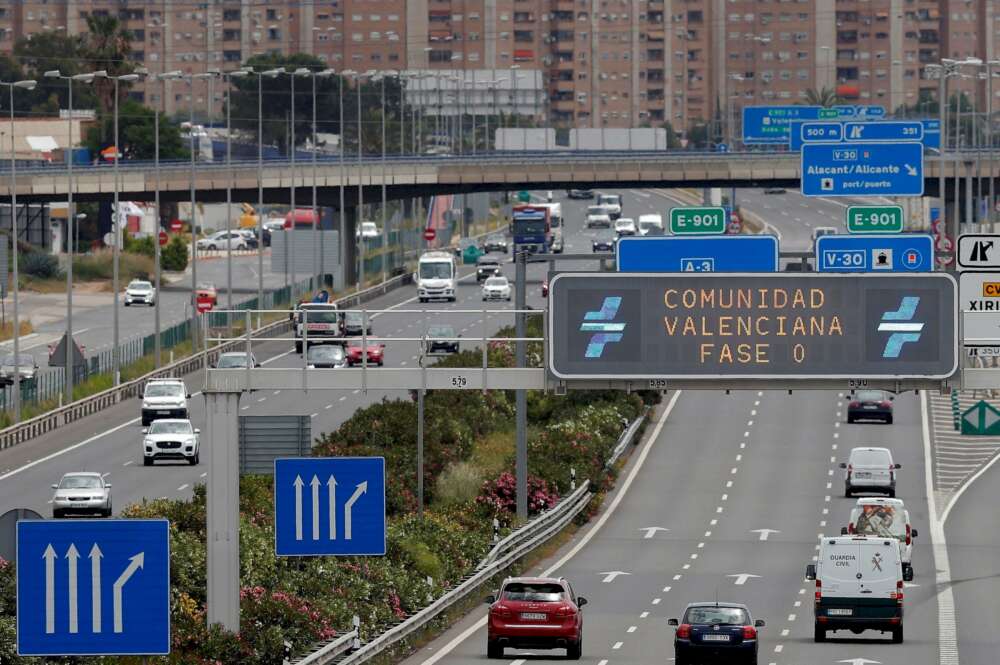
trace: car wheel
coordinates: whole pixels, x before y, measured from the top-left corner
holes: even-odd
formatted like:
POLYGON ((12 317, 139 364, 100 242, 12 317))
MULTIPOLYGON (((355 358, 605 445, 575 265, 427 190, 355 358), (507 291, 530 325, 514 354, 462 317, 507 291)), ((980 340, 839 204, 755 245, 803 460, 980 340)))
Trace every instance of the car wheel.
POLYGON ((57 509, 53 509, 53 513, 52 514, 54 519, 59 519, 63 517, 63 513, 61 510, 57 509))
POLYGON ((890 488, 887 493, 889 498, 895 498, 896 494, 896 492, 895 488, 890 488))
POLYGON ((150 301, 149 306, 154 308, 156 303, 154 299, 153 301, 150 301))
POLYGON ((200 455, 201 454, 197 453, 189 460, 189 464, 193 466, 198 465, 200 461, 200 455))
POLYGON ((419 300, 420 303, 426 303, 427 301, 427 299, 422 297, 420 297, 419 300))
POLYGON ((504 654, 504 647, 492 641, 488 641, 487 646, 487 657, 490 659, 498 659, 503 658, 504 654))
POLYGON ((682 656, 679 652, 675 651, 675 660, 674 658, 675 665, 688 665, 688 660, 682 656))
POLYGON ((247 251, 247 245, 245 244, 241 244, 237 246, 237 250, 247 251))
POLYGON ((885 424, 889 425, 893 424, 893 417, 894 416, 890 415, 885 419, 885 424))
POLYGON ((383 361, 379 361, 377 364, 378 367, 383 367, 384 362, 383 361))
POLYGON ((567 658, 570 660, 579 660, 582 655, 582 639, 578 641, 569 645, 566 650, 567 652, 567 658))
POLYGON ((153 464, 153 458, 147 457, 143 457, 143 465, 146 466, 152 466, 153 464))
POLYGON ((844 494, 845 498, 851 498, 853 494, 853 491, 850 485, 845 484, 844 494))
POLYGON ((106 518, 108 518, 112 516, 113 509, 109 504, 108 508, 103 511, 102 510, 102 515, 106 518))
POLYGON ((848 415, 847 419, 847 423, 849 424, 853 424, 855 421, 854 417, 848 415))
POLYGON ((903 633, 903 628, 904 627, 900 626, 892 630, 892 642, 895 644, 900 644, 904 642, 903 633))
POLYGON ((820 643, 826 641, 826 629, 822 627, 818 624, 814 624, 814 642, 820 643))
POLYGON ((296 353, 301 354, 302 352, 302 343, 298 340, 295 344, 295 349, 296 353))
POLYGON ((214 251, 217 249, 216 245, 212 244, 211 244, 206 248, 210 251, 214 251))
POLYGON ((125 301, 124 304, 125 307, 129 307, 130 305, 131 304, 127 301, 125 301))
POLYGON ((755 653, 748 657, 746 661, 745 660, 746 665, 757 665, 758 663, 758 655, 759 654, 755 653))

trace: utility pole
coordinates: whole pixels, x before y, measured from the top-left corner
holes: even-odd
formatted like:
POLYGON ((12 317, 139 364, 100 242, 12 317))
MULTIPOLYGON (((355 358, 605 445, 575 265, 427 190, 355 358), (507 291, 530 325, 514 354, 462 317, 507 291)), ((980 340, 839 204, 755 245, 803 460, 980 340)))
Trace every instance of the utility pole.
MULTIPOLYGON (((525 521, 528 517, 527 493, 528 489, 527 432, 526 390, 520 389, 515 391, 516 398, 516 512, 518 520, 525 521)), ((516 252, 515 293, 515 333, 517 340, 515 344, 516 360, 516 367, 521 368, 525 367, 526 351, 524 339, 526 335, 526 320, 524 311, 526 307, 526 252, 516 252)))

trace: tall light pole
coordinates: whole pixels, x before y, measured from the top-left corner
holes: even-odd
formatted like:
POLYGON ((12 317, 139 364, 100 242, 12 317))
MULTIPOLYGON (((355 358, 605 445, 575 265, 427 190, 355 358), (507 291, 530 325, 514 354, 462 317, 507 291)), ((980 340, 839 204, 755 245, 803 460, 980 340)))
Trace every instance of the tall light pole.
POLYGON ((380 73, 381 85, 381 162, 381 184, 382 248, 381 259, 382 279, 384 283, 387 278, 388 234, 386 171, 386 98, 385 81, 388 76, 398 76, 397 72, 393 70, 388 70, 380 73))
POLYGON ((340 268, 344 276, 344 285, 346 286, 348 276, 346 264, 347 252, 345 196, 344 175, 344 162, 346 147, 346 128, 343 104, 343 90, 346 78, 356 73, 350 69, 341 71, 338 82, 339 125, 339 174, 338 178, 339 184, 339 204, 340 208, 338 242, 340 253, 340 268))
POLYGON ((91 83, 96 78, 103 78, 108 75, 104 70, 67 76, 62 76, 59 70, 49 70, 44 73, 44 77, 67 81, 68 88, 68 133, 67 148, 68 154, 67 177, 67 227, 65 231, 67 254, 67 304, 65 360, 65 371, 64 402, 67 404, 73 402, 74 364, 72 325, 72 291, 73 269, 73 229, 75 213, 73 195, 73 161, 75 156, 73 150, 73 108, 72 104, 73 82, 91 83))
POLYGON ((317 117, 317 78, 327 78, 334 73, 334 69, 326 69, 315 72, 306 68, 300 68, 295 71, 296 76, 307 76, 311 78, 312 88, 312 155, 311 159, 312 173, 312 182, 311 193, 312 197, 313 235, 313 265, 315 277, 315 286, 319 289, 322 273, 322 255, 318 230, 319 217, 317 201, 317 164, 318 142, 317 117))
POLYGON ((518 91, 517 82, 519 75, 516 70, 520 69, 520 65, 514 64, 509 66, 512 85, 512 113, 514 117, 514 127, 515 129, 519 128, 518 105, 518 91))
POLYGON ((988 218, 989 222, 993 223, 995 216, 995 210, 996 206, 995 199, 994 154, 995 149, 993 135, 993 90, 994 66, 1000 65, 1000 61, 995 60, 987 62, 987 115, 986 128, 988 151, 989 187, 988 194, 989 198, 988 209, 988 218))
MULTIPOLYGON (((158 240, 154 245, 155 279, 156 296, 154 300, 154 327, 155 331, 154 350, 154 362, 157 369, 161 366, 162 343, 161 338, 160 294, 161 280, 161 250, 158 240)), ((154 165, 155 181, 154 204, 157 223, 156 228, 159 233, 160 227, 160 164, 159 121, 160 109, 154 109, 154 165)), ((182 72, 178 70, 157 74, 156 79, 162 83, 160 99, 165 108, 166 80, 176 80, 182 76, 182 72)))
POLYGON ((356 235, 359 243, 358 249, 359 257, 359 277, 357 285, 358 292, 363 288, 364 280, 365 239, 361 231, 361 226, 363 219, 363 209, 364 203, 362 170, 363 172, 363 137, 362 114, 362 77, 373 77, 374 71, 370 70, 363 74, 359 73, 355 78, 357 85, 357 108, 358 162, 358 198, 356 227, 358 231, 356 235))
MULTIPOLYGON (((226 87, 226 167, 227 174, 226 187, 226 220, 227 242, 227 308, 229 312, 226 317, 228 330, 232 329, 233 292, 232 287, 232 243, 230 238, 232 230, 232 189, 233 185, 231 145, 232 130, 231 121, 231 104, 233 83, 232 79, 247 76, 248 72, 242 69, 221 73, 224 80, 228 79, 226 87)), ((263 238, 261 234, 258 243, 258 252, 263 253, 263 238)))
POLYGON ((15 367, 13 381, 13 396, 14 424, 19 423, 21 415, 21 400, 20 389, 21 383, 20 370, 19 339, 20 333, 19 322, 19 298, 18 239, 19 231, 17 217, 16 160, 14 94, 15 88, 33 90, 36 86, 36 80, 23 80, 12 82, 0 82, 0 86, 8 87, 10 108, 11 166, 10 186, 11 204, 11 222, 13 289, 13 350, 15 367))
POLYGON ((112 225, 113 245, 113 290, 114 298, 112 362, 114 386, 120 385, 119 314, 119 272, 120 248, 122 235, 121 220, 124 216, 120 213, 119 194, 120 187, 119 180, 119 159, 121 151, 121 146, 119 138, 119 82, 134 82, 140 78, 138 74, 132 73, 116 76, 108 76, 114 81, 113 95, 113 143, 114 147, 113 178, 114 183, 113 206, 114 213, 112 225))
POLYGON ((260 250, 258 254, 258 292, 257 305, 259 309, 265 309, 263 282, 263 240, 264 236, 263 217, 264 198, 263 191, 263 115, 262 108, 263 90, 262 81, 265 76, 272 79, 284 71, 283 67, 260 72, 249 69, 243 69, 250 75, 257 76, 258 126, 257 177, 258 199, 257 213, 258 223, 258 236, 260 240, 260 250))

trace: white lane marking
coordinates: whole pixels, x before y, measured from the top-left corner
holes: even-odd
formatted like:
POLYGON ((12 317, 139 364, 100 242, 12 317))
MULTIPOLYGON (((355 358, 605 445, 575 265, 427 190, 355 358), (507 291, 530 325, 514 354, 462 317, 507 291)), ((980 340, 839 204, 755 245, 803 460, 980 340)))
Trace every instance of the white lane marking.
POLYGON ((752 409, 751 412, 751 416, 756 416, 757 414, 757 413, 756 409, 752 409))
POLYGON ((357 394, 361 391, 357 389, 355 389, 354 391, 353 389, 353 394, 357 394))
POLYGON ((203 478, 207 477, 207 472, 202 472, 204 473, 200 474, 200 477, 203 478))
POLYGON ((177 488, 177 491, 182 491, 188 488, 189 486, 189 484, 183 484, 177 488))
POLYGON ((401 361, 400 365, 402 366, 406 366, 407 365, 407 361, 401 361))
POLYGON ((783 629, 781 632, 781 636, 784 637, 788 636, 788 635, 790 632, 790 630, 788 629, 783 629))
POLYGON ((650 613, 649 611, 644 611, 640 614, 640 618, 643 619, 644 619, 648 617, 650 613))
POLYGON ((737 467, 733 467, 730 472, 732 474, 736 474, 738 470, 738 468, 737 467))
POLYGON ((672 579, 675 581, 677 581, 681 579, 682 577, 683 576, 679 574, 675 574, 672 579))
POLYGON ((718 521, 717 519, 713 519, 710 521, 710 525, 712 526, 716 526, 718 521))
POLYGON ((662 599, 658 597, 653 599, 652 598, 651 604, 656 605, 660 604, 661 600, 662 599))
POLYGON ((617 650, 621 648, 623 644, 624 643, 620 641, 615 643, 612 647, 613 650, 617 650))
POLYGON ((664 593, 668 593, 671 589, 673 587, 669 586, 665 586, 662 590, 664 593))
POLYGON ((277 395, 281 393, 281 390, 274 390, 273 393, 275 395, 277 395))
POLYGON ((717 514, 721 514, 723 511, 724 510, 722 506, 717 506, 716 511, 717 514))
POLYGON ((629 626, 626 632, 629 633, 633 633, 636 631, 637 627, 638 626, 633 625, 631 626, 629 626))
POLYGON ((733 486, 733 482, 734 481, 731 480, 727 481, 726 486, 727 488, 731 488, 733 486))
POLYGON ((793 613, 788 615, 788 619, 786 619, 790 622, 792 622, 796 620, 796 614, 793 613))
POLYGON ((331 409, 334 405, 332 403, 325 406, 324 409, 327 410, 331 409))
POLYGON ((737 463, 738 462, 742 461, 742 454, 737 454, 736 459, 737 463))
POLYGON ((933 479, 929 416, 926 391, 921 391, 921 405, 922 431, 925 471, 925 490, 926 494, 936 577, 938 618, 938 632, 939 662, 943 665, 957 665, 959 661, 954 596, 952 588, 949 557, 944 527, 945 521, 956 501, 970 484, 992 465, 992 461, 963 485, 950 501, 940 519, 938 517, 933 485, 933 479))
POLYGON ((699 542, 697 546, 698 549, 703 549, 705 545, 705 543, 703 542, 699 542))
POLYGON ((263 402, 267 399, 266 397, 262 397, 257 400, 259 402, 263 402))
POLYGON ((777 653, 781 653, 783 650, 783 644, 779 644, 774 647, 774 652, 777 653))
POLYGON ((752 427, 754 422, 753 420, 748 420, 747 426, 750 427, 752 427))
POLYGON ((319 412, 310 414, 310 418, 314 418, 318 416, 319 414, 317 413, 319 412))
POLYGON ((741 449, 745 449, 746 445, 746 443, 741 441, 740 446, 741 449))
POLYGON ((341 396, 339 399, 339 401, 344 401, 348 398, 345 396, 341 396))
POLYGON ((121 430, 140 421, 140 418, 134 418, 106 431, 95 435, 83 441, 58 451, 34 461, 29 462, 18 468, 10 471, 0 476, 0 480, 4 480, 14 475, 33 467, 44 463, 61 455, 84 446, 94 441, 121 430))
POLYGON ((682 570, 689 570, 691 566, 689 566, 691 565, 687 563, 682 566, 682 570))
POLYGON ((248 410, 250 407, 247 405, 241 407, 241 410, 248 410))
POLYGON ((516 659, 509 664, 512 665, 524 665, 526 661, 524 660, 526 659, 516 659))
MULTIPOLYGON (((561 558, 540 574, 544 577, 549 577, 571 559, 593 539, 604 525, 613 515, 637 476, 662 429, 680 397, 682 391, 678 391, 674 394, 639 454, 634 465, 606 511, 601 515, 590 530, 561 558)), ((486 626, 486 618, 482 617, 421 663, 421 665, 433 665, 449 654, 461 643, 486 626)), ((674 579, 680 579, 678 574, 674 579)))
POLYGON ((745 431, 743 436, 745 437, 743 438, 748 438, 750 433, 748 432, 750 431, 745 431))
POLYGON ((131 459, 122 465, 126 467, 129 466, 134 463, 133 462, 131 459))
POLYGON ((728 499, 728 494, 723 494, 721 498, 722 501, 727 501, 728 499))
POLYGON ((797 608, 800 607, 801 607, 801 601, 795 601, 793 606, 797 608))
POLYGON ((704 537, 707 538, 711 537, 712 533, 710 530, 705 532, 704 537))

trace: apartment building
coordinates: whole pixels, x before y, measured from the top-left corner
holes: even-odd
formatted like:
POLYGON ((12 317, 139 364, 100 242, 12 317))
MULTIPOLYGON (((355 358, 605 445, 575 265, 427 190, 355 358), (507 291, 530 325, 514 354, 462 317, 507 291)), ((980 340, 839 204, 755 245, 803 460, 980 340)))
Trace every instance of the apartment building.
MULTIPOLYGON (((101 13, 117 15, 133 34, 133 57, 154 73, 176 69, 189 73, 231 69, 257 53, 311 52, 334 69, 454 73, 483 87, 484 105, 491 76, 529 81, 512 102, 521 114, 541 116, 561 126, 655 126, 667 121, 678 129, 737 116, 742 105, 805 102, 807 90, 831 89, 850 102, 912 107, 936 97, 937 83, 926 78, 924 66, 945 58, 995 60, 1000 42, 1000 4, 993 0, 328 0, 10 0, 0 3, 0 53, 9 52, 16 40, 53 29, 75 34, 86 29, 86 16, 101 13), (539 80, 542 104, 533 89, 539 80)), ((185 112, 190 105, 219 112, 224 94, 221 82, 170 83, 164 96, 156 84, 137 85, 135 94, 170 113, 185 112)), ((984 97, 986 86, 969 67, 950 87, 984 97)))

